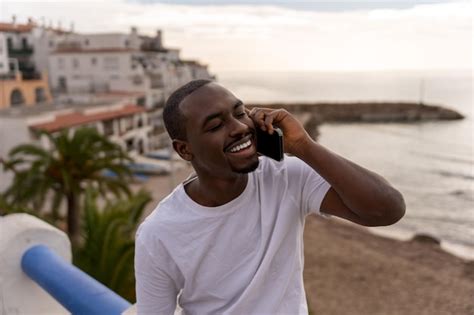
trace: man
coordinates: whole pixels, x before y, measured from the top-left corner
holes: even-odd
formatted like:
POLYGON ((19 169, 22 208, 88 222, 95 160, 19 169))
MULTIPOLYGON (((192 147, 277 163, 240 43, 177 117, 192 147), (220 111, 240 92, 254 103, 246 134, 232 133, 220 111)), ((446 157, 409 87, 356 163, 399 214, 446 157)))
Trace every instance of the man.
POLYGON ((163 117, 175 150, 185 160, 191 162, 196 175, 178 186, 141 225, 137 234, 135 264, 138 314, 174 314, 177 302, 186 314, 308 314, 303 283, 303 250, 302 235, 305 216, 311 213, 334 215, 365 226, 387 225, 395 223, 404 215, 405 207, 402 195, 379 176, 331 152, 312 140, 298 121, 286 110, 258 109, 246 110, 243 103, 230 92, 216 83, 196 79, 172 93, 165 106, 163 117), (283 130, 285 151, 292 155, 279 162, 257 155, 255 133, 257 127, 272 134, 274 126, 283 130))

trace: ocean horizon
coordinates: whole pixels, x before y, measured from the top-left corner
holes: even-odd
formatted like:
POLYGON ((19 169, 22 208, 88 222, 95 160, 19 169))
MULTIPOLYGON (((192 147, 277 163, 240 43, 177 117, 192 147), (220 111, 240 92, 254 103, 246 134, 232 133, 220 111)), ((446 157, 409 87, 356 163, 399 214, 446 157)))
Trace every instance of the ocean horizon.
POLYGON ((457 121, 440 121, 405 123, 350 123, 324 124, 319 127, 320 136, 318 141, 335 152, 381 174, 403 193, 407 206, 406 216, 394 226, 371 228, 371 232, 399 239, 408 239, 417 234, 428 234, 440 240, 444 249, 463 258, 474 259, 474 144, 472 72, 461 70, 451 71, 406 71, 344 72, 227 72, 217 73, 218 82, 228 88, 245 103, 302 102, 361 102, 365 101, 390 102, 420 102, 430 105, 439 105, 456 110, 467 118, 457 121))

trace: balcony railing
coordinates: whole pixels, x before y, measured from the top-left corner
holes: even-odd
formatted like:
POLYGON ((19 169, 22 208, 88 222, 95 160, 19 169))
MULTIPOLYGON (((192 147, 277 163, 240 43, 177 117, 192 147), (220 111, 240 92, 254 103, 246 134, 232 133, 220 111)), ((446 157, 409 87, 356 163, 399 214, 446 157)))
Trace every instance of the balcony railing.
POLYGON ((46 246, 42 245, 36 245, 27 250, 22 257, 21 264, 23 271, 68 310, 72 314, 95 314, 99 315, 106 314, 121 314, 132 305, 115 293, 71 264, 65 261, 46 246))
POLYGON ((13 58, 24 57, 32 55, 34 52, 34 48, 31 46, 23 46, 25 47, 17 48, 9 48, 8 51, 8 55, 13 58))

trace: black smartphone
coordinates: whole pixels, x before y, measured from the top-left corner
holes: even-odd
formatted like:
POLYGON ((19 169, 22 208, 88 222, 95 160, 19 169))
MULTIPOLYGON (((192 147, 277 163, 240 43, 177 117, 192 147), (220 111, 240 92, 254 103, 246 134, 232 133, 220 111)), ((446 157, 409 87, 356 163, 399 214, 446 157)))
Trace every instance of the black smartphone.
POLYGON ((269 134, 258 127, 256 128, 257 148, 257 152, 263 155, 271 158, 277 161, 282 161, 284 156, 283 141, 283 132, 278 128, 274 128, 273 134, 269 134))

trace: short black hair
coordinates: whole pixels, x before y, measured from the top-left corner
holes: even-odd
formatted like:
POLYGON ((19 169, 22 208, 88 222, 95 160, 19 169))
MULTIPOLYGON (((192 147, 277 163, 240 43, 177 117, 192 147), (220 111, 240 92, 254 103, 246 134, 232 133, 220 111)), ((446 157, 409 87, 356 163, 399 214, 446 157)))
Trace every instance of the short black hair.
POLYGON ((178 139, 185 140, 187 139, 185 127, 185 117, 182 113, 179 107, 184 98, 192 93, 201 87, 207 84, 212 82, 211 80, 200 79, 189 82, 179 88, 172 93, 166 102, 164 107, 163 114, 163 118, 166 129, 171 139, 178 139))

